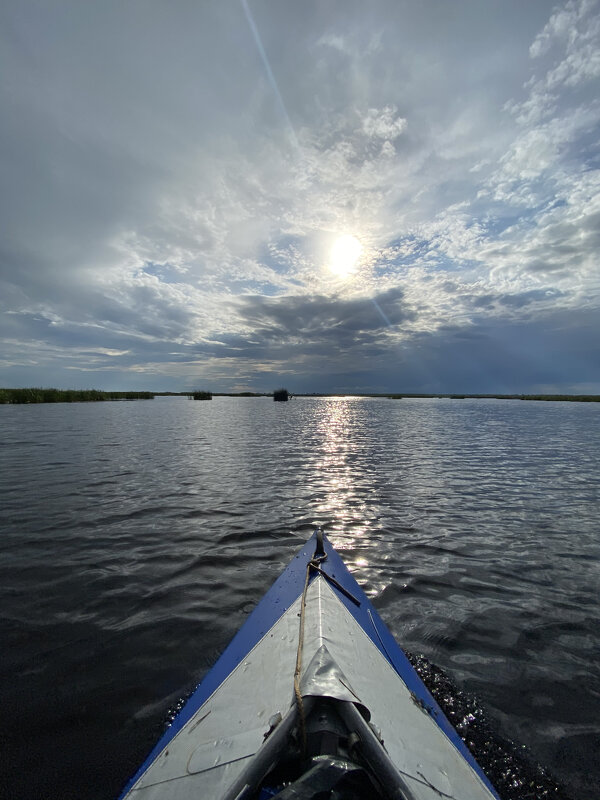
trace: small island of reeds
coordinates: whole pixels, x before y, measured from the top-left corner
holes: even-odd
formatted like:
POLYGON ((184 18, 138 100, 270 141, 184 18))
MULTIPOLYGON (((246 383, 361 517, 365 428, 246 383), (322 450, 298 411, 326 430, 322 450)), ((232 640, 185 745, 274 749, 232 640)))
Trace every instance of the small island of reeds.
POLYGON ((284 388, 280 388, 273 392, 273 397, 274 401, 288 401, 289 397, 288 390, 284 388))
POLYGON ((115 400, 141 400, 154 399, 154 393, 150 392, 118 391, 106 392, 93 389, 87 390, 62 390, 51 388, 19 388, 17 389, 0 389, 0 404, 23 404, 56 403, 91 402, 115 400))
POLYGON ((208 391, 195 391, 192 395, 193 400, 212 400, 212 393, 208 391))

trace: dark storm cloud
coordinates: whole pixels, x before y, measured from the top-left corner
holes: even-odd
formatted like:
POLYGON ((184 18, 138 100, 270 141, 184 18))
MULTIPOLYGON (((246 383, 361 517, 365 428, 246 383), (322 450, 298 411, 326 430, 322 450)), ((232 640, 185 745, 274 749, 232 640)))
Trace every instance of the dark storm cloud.
POLYGON ((241 318, 262 337, 275 339, 287 337, 321 338, 351 340, 357 336, 386 330, 416 317, 415 313, 403 300, 403 291, 399 288, 393 288, 372 297, 344 298, 317 295, 298 297, 270 298, 257 296, 243 299, 241 306, 241 318))
POLYGON ((552 312, 538 319, 509 325, 502 319, 495 320, 483 318, 477 320, 469 330, 455 326, 420 336, 415 340, 401 372, 402 381, 426 391, 479 392, 479 387, 486 387, 482 391, 503 393, 538 392, 556 392, 562 384, 566 391, 586 393, 593 386, 600 364, 600 352, 595 344, 600 338, 600 321, 594 312, 584 311, 576 313, 552 312))

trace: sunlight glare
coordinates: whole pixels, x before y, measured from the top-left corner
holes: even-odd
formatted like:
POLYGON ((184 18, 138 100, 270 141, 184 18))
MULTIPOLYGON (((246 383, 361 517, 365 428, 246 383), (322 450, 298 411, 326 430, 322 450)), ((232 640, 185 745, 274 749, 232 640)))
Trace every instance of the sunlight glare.
POLYGON ((330 270, 336 275, 340 277, 348 277, 353 271, 362 251, 362 246, 357 238, 349 234, 345 234, 337 238, 331 250, 330 257, 330 270))

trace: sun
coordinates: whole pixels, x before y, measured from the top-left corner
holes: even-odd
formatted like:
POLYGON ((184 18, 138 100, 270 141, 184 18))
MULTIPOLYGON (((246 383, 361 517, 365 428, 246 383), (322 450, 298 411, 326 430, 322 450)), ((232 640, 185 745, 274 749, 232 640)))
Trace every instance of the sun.
POLYGON ((330 271, 339 277, 345 278, 349 276, 353 271, 363 249, 361 244, 355 236, 347 234, 338 237, 331 248, 329 266, 330 271))

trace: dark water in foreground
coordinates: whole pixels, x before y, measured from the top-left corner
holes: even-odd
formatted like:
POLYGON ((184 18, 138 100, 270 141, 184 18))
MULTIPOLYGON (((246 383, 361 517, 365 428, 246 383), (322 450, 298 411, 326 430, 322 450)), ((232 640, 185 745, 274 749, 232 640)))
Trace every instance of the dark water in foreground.
POLYGON ((8 798, 113 798, 156 740, 170 708, 201 679, 259 598, 318 523, 322 523, 400 643, 446 671, 461 689, 478 695, 496 732, 529 746, 529 753, 552 771, 576 799, 599 796, 600 774, 600 404, 501 401, 298 399, 283 405, 267 399, 215 399, 209 403, 169 398, 141 402, 35 406, 0 406, 0 605, 2 730, 0 796, 8 798))

